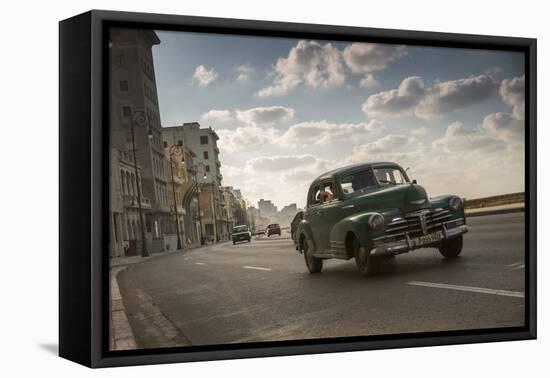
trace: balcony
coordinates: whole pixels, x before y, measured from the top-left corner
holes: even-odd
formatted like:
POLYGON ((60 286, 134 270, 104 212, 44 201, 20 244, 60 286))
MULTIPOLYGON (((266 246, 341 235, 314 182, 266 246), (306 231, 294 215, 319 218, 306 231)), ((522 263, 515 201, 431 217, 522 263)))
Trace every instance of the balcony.
MULTIPOLYGON (((123 201, 124 207, 137 209, 138 205, 137 196, 131 195, 123 195, 123 201)), ((150 209, 152 208, 150 199, 149 199, 145 197, 141 197, 141 205, 142 209, 150 209)))

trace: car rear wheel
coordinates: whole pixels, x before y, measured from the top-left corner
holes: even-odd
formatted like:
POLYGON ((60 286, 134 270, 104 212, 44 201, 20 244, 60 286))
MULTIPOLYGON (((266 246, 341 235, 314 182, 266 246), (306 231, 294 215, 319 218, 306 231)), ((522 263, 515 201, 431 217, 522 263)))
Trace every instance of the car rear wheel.
POLYGON ((459 256, 462 250, 463 246, 463 239, 462 234, 461 236, 443 241, 442 245, 439 248, 440 253, 446 258, 455 258, 459 256))
POLYGON ((233 245, 237 244, 235 243, 237 242, 233 241, 233 245))
POLYGON ((378 258, 370 256, 366 248, 355 238, 353 242, 353 248, 355 260, 358 269, 361 275, 366 276, 373 276, 379 273, 381 264, 381 260, 378 258))
POLYGON ((322 271, 323 261, 322 259, 313 256, 313 249, 312 242, 306 238, 303 242, 303 250, 305 262, 309 272, 313 274, 315 273, 319 273, 322 271))

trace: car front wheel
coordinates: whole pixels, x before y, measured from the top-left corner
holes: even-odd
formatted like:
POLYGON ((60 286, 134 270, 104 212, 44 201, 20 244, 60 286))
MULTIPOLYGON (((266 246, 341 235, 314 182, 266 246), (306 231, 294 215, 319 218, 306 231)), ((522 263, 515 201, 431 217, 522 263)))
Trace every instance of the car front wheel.
POLYGON ((443 241, 442 245, 439 248, 440 253, 446 258, 455 258, 459 256, 462 250, 463 246, 463 239, 462 234, 461 236, 443 241))
POLYGON ((323 261, 322 259, 313 256, 313 249, 312 242, 306 238, 303 242, 303 250, 305 262, 309 272, 313 274, 315 273, 319 273, 322 271, 323 261))
POLYGON ((355 260, 358 269, 361 275, 366 276, 373 276, 379 273, 380 270, 381 260, 378 258, 370 256, 366 248, 355 238, 353 242, 353 248, 355 260))

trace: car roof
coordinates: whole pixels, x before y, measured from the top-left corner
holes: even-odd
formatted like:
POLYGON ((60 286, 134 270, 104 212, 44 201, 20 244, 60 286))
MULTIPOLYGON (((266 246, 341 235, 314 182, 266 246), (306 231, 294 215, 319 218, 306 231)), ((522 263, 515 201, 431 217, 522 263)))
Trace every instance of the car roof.
POLYGON ((233 228, 242 227, 248 227, 248 225, 235 225, 237 226, 233 226, 233 228))
POLYGON ((353 171, 359 168, 374 166, 385 166, 383 165, 400 166, 396 163, 387 161, 375 161, 371 162, 367 162, 357 163, 338 168, 332 170, 324 173, 319 176, 312 182, 311 187, 322 181, 332 178, 342 176, 351 171, 353 171))

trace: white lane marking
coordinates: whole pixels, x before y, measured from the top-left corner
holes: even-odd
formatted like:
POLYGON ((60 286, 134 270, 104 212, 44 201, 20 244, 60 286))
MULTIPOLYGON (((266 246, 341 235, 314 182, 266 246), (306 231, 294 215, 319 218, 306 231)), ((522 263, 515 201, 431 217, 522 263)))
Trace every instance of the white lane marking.
POLYGON ((205 263, 201 262, 195 262, 196 265, 207 265, 205 263))
POLYGON ((246 269, 251 269, 265 271, 272 271, 272 269, 270 268, 259 267, 251 266, 244 266, 241 268, 246 269))
POLYGON ((503 290, 492 289, 477 287, 444 284, 418 281, 413 281, 406 283, 409 285, 437 288, 455 290, 497 295, 524 298, 524 292, 520 292, 503 290))
POLYGON ((521 260, 520 262, 516 262, 511 264, 508 264, 508 267, 514 267, 520 265, 524 265, 524 264, 521 260))
POLYGON ((516 266, 511 270, 513 270, 525 269, 525 264, 521 264, 516 266))

